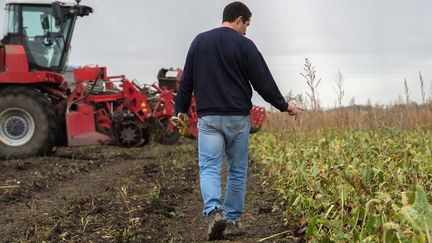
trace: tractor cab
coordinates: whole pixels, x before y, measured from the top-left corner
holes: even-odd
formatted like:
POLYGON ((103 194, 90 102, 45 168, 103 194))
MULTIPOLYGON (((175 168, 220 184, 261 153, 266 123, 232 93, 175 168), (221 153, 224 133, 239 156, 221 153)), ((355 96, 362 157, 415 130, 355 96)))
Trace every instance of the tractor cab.
POLYGON ((77 17, 81 17, 86 16, 92 13, 92 8, 82 5, 78 5, 80 1, 66 0, 53 1, 51 0, 7 0, 5 10, 5 25, 4 36, 1 42, 2 45, 19 45, 23 46, 25 51, 29 68, 29 71, 49 71, 59 73, 63 71, 67 62, 72 35, 77 17))

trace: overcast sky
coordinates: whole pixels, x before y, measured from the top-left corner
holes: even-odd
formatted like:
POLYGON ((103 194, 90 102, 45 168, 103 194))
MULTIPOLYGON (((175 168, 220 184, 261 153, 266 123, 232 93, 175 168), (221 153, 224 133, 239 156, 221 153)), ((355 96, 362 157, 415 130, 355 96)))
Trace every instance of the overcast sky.
MULTIPOLYGON (((304 58, 309 58, 315 67, 317 76, 322 79, 319 89, 319 98, 324 107, 334 107, 337 97, 334 91, 338 69, 345 77, 344 85, 345 93, 343 103, 347 105, 353 96, 357 104, 365 104, 369 98, 374 103, 387 104, 398 100, 399 95, 404 96, 404 78, 406 78, 414 101, 421 102, 419 75, 420 70, 426 82, 426 92, 429 97, 432 93, 432 13, 432 2, 428 0, 350 0, 244 0, 254 15, 246 36, 258 46, 283 94, 287 94, 291 89, 294 94, 305 93, 307 89, 306 81, 300 74, 303 70, 304 58)), ((152 1, 144 0, 83 0, 82 4, 94 7, 94 14, 77 22, 69 64, 75 65, 98 64, 107 66, 110 75, 124 74, 143 83, 155 83, 157 71, 162 67, 183 67, 186 53, 192 40, 198 33, 220 26, 222 12, 225 5, 232 1, 220 0, 157 0, 152 1)), ((259 104, 265 103, 255 94, 253 101, 259 104)))

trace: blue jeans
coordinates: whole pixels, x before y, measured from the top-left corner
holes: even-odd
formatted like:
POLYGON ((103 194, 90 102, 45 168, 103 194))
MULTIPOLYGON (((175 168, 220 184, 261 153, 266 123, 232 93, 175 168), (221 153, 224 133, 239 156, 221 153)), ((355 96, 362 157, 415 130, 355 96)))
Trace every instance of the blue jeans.
POLYGON ((198 119, 198 127, 199 132, 198 139, 198 145, 200 176, 200 182, 201 192, 204 203, 204 214, 207 215, 216 208, 223 210, 224 216, 226 220, 234 221, 239 220, 244 210, 244 203, 248 162, 248 153, 250 122, 250 116, 205 116, 198 119), (225 151, 228 163, 227 172, 227 180, 224 200, 222 203, 221 190, 221 178, 222 158, 225 151))

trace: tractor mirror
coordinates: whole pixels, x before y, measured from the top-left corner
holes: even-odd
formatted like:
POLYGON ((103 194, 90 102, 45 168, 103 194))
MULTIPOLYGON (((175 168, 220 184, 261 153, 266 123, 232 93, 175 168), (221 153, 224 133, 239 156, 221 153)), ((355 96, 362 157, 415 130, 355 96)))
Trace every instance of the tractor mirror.
POLYGON ((79 5, 80 6, 76 6, 77 11, 77 15, 81 17, 87 16, 91 13, 93 13, 93 9, 92 8, 87 6, 79 5))
POLYGON ((60 2, 54 2, 52 5, 52 9, 53 15, 55 19, 55 23, 57 28, 61 28, 63 25, 63 14, 60 2))
POLYGON ((44 31, 48 31, 50 26, 49 19, 48 15, 44 14, 42 14, 41 17, 41 22, 42 28, 44 31))

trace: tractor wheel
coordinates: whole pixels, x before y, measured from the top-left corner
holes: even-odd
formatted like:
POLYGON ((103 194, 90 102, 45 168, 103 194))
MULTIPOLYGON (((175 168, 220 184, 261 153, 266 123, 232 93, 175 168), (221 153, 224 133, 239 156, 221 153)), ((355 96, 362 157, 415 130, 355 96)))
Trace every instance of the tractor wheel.
POLYGON ((164 145, 171 145, 176 144, 179 140, 180 136, 179 131, 177 127, 174 127, 173 131, 171 132, 168 131, 169 119, 165 117, 159 121, 159 131, 156 138, 156 141, 164 145))
POLYGON ((143 129, 143 138, 144 140, 143 145, 147 145, 150 141, 151 135, 149 128, 145 128, 147 129, 143 129))
POLYGON ((32 156, 43 155, 51 153, 53 147, 56 140, 57 128, 57 117, 53 106, 49 100, 44 95, 37 91, 30 88, 22 87, 11 87, 0 92, 0 158, 22 158, 32 156))
POLYGON ((116 130, 117 135, 119 144, 122 146, 127 147, 134 147, 142 145, 145 142, 143 134, 143 130, 139 124, 137 122, 133 121, 126 121, 128 122, 123 122, 116 130))

